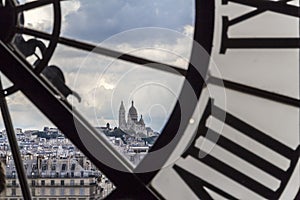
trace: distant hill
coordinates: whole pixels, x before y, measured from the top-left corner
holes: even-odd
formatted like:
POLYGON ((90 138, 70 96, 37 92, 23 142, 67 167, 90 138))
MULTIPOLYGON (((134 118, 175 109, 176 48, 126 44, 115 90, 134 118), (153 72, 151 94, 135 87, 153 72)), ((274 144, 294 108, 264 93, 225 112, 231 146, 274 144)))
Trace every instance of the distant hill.
POLYGON ((112 130, 105 130, 103 131, 106 136, 111 137, 122 138, 127 135, 128 135, 127 133, 123 131, 119 128, 115 128, 115 129, 111 131, 112 130))

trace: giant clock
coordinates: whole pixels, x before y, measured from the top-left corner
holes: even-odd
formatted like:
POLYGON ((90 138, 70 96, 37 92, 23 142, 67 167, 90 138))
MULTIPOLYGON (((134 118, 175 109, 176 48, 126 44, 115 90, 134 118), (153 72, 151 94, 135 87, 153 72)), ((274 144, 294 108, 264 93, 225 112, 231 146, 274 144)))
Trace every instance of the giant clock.
MULTIPOLYGON (((8 0, 0 7, 1 37, 0 48, 0 70, 14 85, 2 90, 2 99, 19 90, 57 126, 115 185, 116 189, 107 199, 281 199, 299 199, 299 135, 299 49, 300 45, 299 34, 299 1, 281 0, 277 1, 265 0, 195 0, 194 42, 189 65, 186 70, 169 65, 155 62, 150 59, 125 54, 83 42, 60 36, 61 16, 60 0, 35 1, 22 5, 12 0, 8 0), (137 167, 133 168, 107 141, 97 135, 93 127, 72 107, 58 88, 52 86, 41 74, 55 50, 57 43, 134 63, 168 72, 175 71, 185 78, 181 91, 173 111, 160 136, 148 154, 137 167), (53 30, 51 34, 23 27, 22 12, 45 5, 52 5, 54 16, 53 30), (30 35, 50 42, 48 46, 42 47, 35 43, 42 53, 40 61, 33 66, 24 59, 26 51, 21 48, 29 44, 15 42, 23 34, 30 35), (99 157, 105 157, 115 168, 110 167, 99 157), (89 148, 88 143, 98 148, 89 148), (153 170, 144 170, 153 165, 153 170), (192 90, 193 98, 189 97, 192 90)), ((24 199, 30 199, 30 194, 23 189, 24 199)), ((26 187, 26 181, 21 185, 26 187)), ((17 173, 22 174, 21 168, 17 173)))

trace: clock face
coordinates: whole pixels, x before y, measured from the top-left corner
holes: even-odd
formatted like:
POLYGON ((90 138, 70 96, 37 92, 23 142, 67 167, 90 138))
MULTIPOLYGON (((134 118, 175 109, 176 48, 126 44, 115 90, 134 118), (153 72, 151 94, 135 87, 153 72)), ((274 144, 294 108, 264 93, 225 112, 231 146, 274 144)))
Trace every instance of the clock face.
POLYGON ((185 139, 189 141, 188 132, 184 137, 174 153, 181 156, 173 165, 161 170, 152 182, 154 188, 167 199, 275 199, 295 198, 299 189, 299 181, 294 177, 299 177, 299 33, 299 2, 249 1, 215 1, 215 12, 213 44, 207 82, 208 86, 203 89, 199 104, 199 109, 194 111, 201 114, 199 125, 196 135, 186 150, 185 139))
POLYGON ((3 89, 2 97, 12 95, 15 91, 20 91, 48 118, 115 184, 116 189, 108 198, 159 199, 288 199, 299 197, 299 173, 299 63, 299 2, 290 0, 275 1, 253 0, 207 0, 195 1, 194 40, 191 44, 191 55, 188 65, 180 67, 152 60, 151 58, 129 54, 90 43, 61 36, 62 9, 60 1, 34 1, 23 4, 8 0, 1 3, 0 14, 1 30, 0 69, 13 85, 3 89), (156 70, 160 73, 175 74, 183 79, 181 89, 175 100, 174 106, 157 140, 142 161, 136 166, 132 166, 128 160, 119 154, 107 140, 99 135, 95 129, 66 98, 71 94, 81 100, 80 96, 65 85, 59 85, 52 80, 51 73, 63 77, 56 68, 47 65, 60 45, 123 61, 156 70), (24 12, 46 5, 51 8, 52 18, 52 30, 42 31, 24 26, 24 12), (37 56, 35 60, 23 59, 30 56, 37 56), (32 37, 25 42, 23 35, 32 37))

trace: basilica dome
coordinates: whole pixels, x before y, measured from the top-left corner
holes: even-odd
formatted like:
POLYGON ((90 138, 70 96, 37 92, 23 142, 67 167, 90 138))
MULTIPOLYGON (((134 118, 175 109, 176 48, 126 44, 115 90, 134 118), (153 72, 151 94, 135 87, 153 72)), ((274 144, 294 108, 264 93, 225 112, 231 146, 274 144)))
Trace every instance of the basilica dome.
POLYGON ((132 105, 129 110, 129 115, 130 117, 133 121, 137 121, 138 117, 137 111, 135 107, 134 108, 134 103, 132 100, 132 105))

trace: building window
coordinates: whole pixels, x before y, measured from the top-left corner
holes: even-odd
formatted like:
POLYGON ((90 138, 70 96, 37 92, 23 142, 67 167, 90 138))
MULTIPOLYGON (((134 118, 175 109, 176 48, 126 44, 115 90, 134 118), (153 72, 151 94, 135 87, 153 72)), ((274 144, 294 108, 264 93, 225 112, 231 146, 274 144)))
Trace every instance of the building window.
POLYGON ((41 180, 41 185, 44 186, 45 186, 45 180, 41 180))
POLYGON ((76 166, 74 163, 71 165, 71 170, 74 171, 76 166))
POLYGON ((51 185, 54 186, 55 184, 55 180, 51 180, 51 185))
POLYGON ((61 185, 64 186, 64 180, 61 180, 61 185))
POLYGON ((80 188, 80 190, 79 191, 81 196, 85 195, 85 189, 84 188, 80 188))
POLYGON ((45 164, 43 165, 42 166, 42 171, 46 171, 47 169, 47 165, 45 164))
POLYGON ((50 194, 54 196, 55 194, 56 196, 56 189, 55 188, 51 188, 50 190, 50 194))
POLYGON ((45 195, 45 187, 41 187, 41 195, 45 195))
POLYGON ((56 165, 54 163, 51 167, 51 170, 54 171, 56 170, 56 165))
POLYGON ((63 196, 65 195, 65 188, 61 188, 60 191, 60 195, 63 196))
POLYGON ((16 186, 17 184, 16 185, 16 180, 12 180, 12 186, 16 186))
POLYGON ((70 185, 73 186, 75 185, 75 181, 74 180, 70 180, 70 185))
POLYGON ((35 196, 36 195, 35 188, 33 188, 31 189, 32 195, 33 196, 35 196))
POLYGON ((36 185, 36 181, 34 180, 32 180, 31 184, 32 182, 32 186, 35 186, 36 185))
POLYGON ((62 164, 62 171, 66 171, 66 164, 62 164))
POLYGON ((32 171, 38 170, 37 169, 37 165, 36 164, 32 164, 32 171))
POLYGON ((17 189, 13 188, 12 188, 11 192, 12 190, 11 196, 16 196, 16 190, 17 189))
POLYGON ((12 171, 12 177, 15 178, 16 178, 16 172, 14 171, 12 171))
POLYGON ((75 189, 74 188, 70 188, 70 195, 75 195, 75 189))
POLYGON ((80 180, 80 185, 84 185, 84 180, 80 180))

